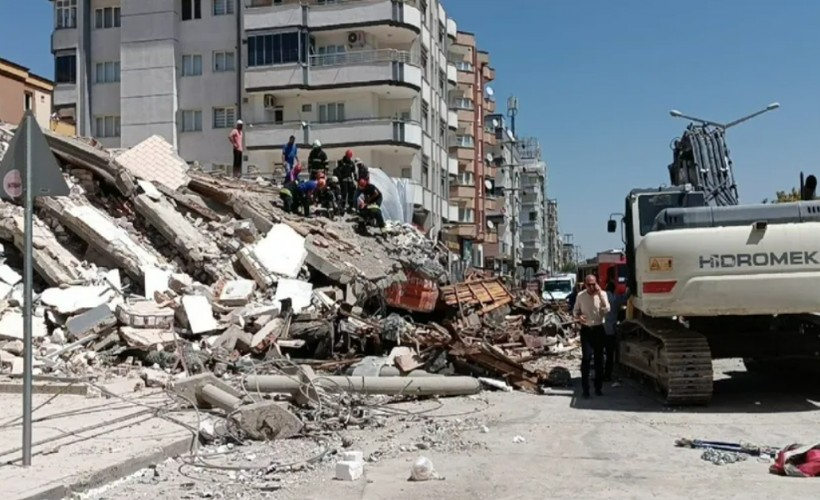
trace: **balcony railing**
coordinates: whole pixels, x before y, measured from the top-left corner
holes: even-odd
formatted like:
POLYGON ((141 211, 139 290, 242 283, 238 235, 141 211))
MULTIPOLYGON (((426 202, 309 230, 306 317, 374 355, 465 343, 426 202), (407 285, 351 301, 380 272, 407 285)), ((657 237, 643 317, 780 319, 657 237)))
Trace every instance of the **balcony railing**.
POLYGON ((453 99, 451 103, 451 108, 453 109, 468 110, 472 111, 475 107, 472 99, 461 98, 459 99, 453 99))
POLYGON ((358 51, 330 54, 321 54, 311 55, 309 61, 310 67, 323 67, 340 66, 361 65, 394 62, 398 62, 420 66, 420 55, 411 52, 392 49, 376 49, 378 50, 358 51))

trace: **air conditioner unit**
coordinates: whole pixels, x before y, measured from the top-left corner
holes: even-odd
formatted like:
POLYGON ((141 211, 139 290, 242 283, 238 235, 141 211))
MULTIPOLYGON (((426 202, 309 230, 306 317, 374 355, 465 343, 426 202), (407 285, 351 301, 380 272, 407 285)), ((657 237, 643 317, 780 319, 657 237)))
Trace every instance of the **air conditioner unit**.
POLYGON ((264 94, 264 107, 267 109, 271 109, 275 107, 276 103, 275 98, 273 94, 264 94))
POLYGON ((366 45, 366 36, 365 32, 361 31, 352 31, 348 33, 348 45, 351 47, 362 47, 366 45))

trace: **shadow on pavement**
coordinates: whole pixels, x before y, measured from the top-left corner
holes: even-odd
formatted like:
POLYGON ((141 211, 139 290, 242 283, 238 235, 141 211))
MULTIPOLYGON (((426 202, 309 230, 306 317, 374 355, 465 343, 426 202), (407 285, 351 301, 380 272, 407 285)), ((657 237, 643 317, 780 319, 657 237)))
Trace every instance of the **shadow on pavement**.
POLYGON ((588 400, 582 397, 579 377, 573 380, 576 391, 570 404, 572 408, 590 410, 646 412, 707 413, 778 413, 812 411, 820 411, 820 386, 814 381, 793 378, 782 376, 774 378, 742 371, 728 371, 714 381, 714 392, 710 404, 702 406, 665 406, 661 395, 653 391, 651 386, 640 381, 619 376, 621 386, 613 387, 611 383, 604 383, 603 396, 592 395, 588 400))

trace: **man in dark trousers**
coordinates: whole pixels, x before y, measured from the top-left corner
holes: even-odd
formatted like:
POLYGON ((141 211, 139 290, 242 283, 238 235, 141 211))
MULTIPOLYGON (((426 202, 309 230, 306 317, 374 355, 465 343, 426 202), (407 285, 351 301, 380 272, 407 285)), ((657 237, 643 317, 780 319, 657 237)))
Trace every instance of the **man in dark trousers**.
POLYGON ((604 374, 604 339, 605 333, 604 324, 606 316, 611 308, 606 295, 597 282, 597 278, 591 274, 585 277, 585 289, 578 294, 573 309, 573 316, 581 325, 580 333, 582 348, 582 359, 581 366, 583 395, 586 399, 590 396, 589 387, 590 363, 594 357, 595 380, 595 389, 596 395, 603 396, 602 389, 604 374))
POLYGON ((233 152, 233 177, 240 178, 242 174, 243 150, 243 120, 237 120, 235 127, 229 134, 229 140, 232 146, 233 152))
POLYGON ((381 209, 383 197, 381 192, 371 183, 365 179, 360 179, 358 183, 360 193, 358 206, 359 210, 359 216, 362 222, 362 230, 370 220, 375 220, 380 229, 385 229, 385 223, 381 209))
POLYGON ((320 177, 320 173, 326 177, 328 161, 327 155, 322 148, 321 142, 318 140, 314 140, 311 150, 308 157, 308 168, 310 177, 310 180, 316 180, 320 177))
POLYGON ((316 181, 311 180, 303 182, 293 181, 286 184, 281 188, 279 194, 286 212, 298 214, 299 208, 303 208, 303 214, 306 218, 310 216, 310 197, 315 191, 325 188, 325 179, 320 179, 316 181))
POLYGON ((339 181, 339 186, 341 193, 341 209, 344 211, 352 211, 355 207, 356 177, 356 168, 353 159, 353 151, 348 149, 342 159, 338 161, 337 166, 332 173, 339 181))
POLYGON ((295 136, 291 135, 287 144, 284 145, 282 151, 282 160, 285 171, 285 182, 292 179, 291 172, 298 161, 298 147, 295 142, 295 136))

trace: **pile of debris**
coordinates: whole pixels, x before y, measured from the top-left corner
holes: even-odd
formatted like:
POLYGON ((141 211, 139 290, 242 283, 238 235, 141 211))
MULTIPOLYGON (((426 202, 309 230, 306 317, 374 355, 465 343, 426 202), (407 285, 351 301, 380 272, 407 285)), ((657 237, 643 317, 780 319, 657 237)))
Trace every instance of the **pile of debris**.
MULTIPOLYGON (((98 376, 146 368, 145 384, 164 384, 176 374, 258 374, 295 365, 323 370, 373 376, 465 374, 502 379, 496 383, 535 392, 547 375, 524 368, 524 363, 539 356, 560 354, 574 347, 575 334, 567 314, 551 308, 529 291, 510 291, 499 278, 482 278, 450 284, 448 252, 409 225, 391 224, 386 233, 373 236, 358 234, 352 221, 301 217, 283 212, 279 205, 278 188, 262 178, 247 182, 193 170, 157 135, 128 150, 114 152, 103 149, 92 140, 68 138, 44 131, 72 191, 69 197, 37 198, 34 230, 35 308, 34 328, 36 373, 64 376, 98 376)), ((23 210, 17 205, 0 201, 0 285, 0 372, 20 376, 22 369, 22 282, 23 210)), ((0 156, 14 133, 12 128, 0 126, 0 156)))

